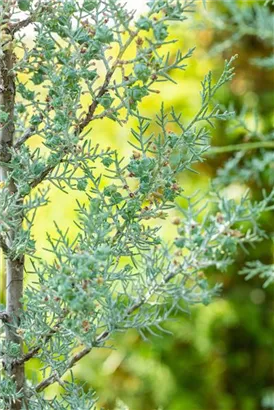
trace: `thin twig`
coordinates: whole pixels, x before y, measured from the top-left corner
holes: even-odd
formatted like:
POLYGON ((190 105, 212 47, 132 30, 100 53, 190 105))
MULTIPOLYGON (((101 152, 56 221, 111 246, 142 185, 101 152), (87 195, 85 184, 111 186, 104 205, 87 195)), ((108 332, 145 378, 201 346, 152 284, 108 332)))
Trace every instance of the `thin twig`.
POLYGON ((20 365, 31 359, 38 354, 41 349, 45 347, 45 345, 58 331, 61 324, 65 317, 68 312, 66 311, 64 316, 60 318, 56 324, 48 333, 43 336, 42 337, 42 342, 38 345, 36 346, 27 353, 22 356, 21 358, 17 359, 15 359, 12 363, 16 365, 20 365))
MULTIPOLYGON (((160 284, 156 284, 148 291, 146 295, 133 305, 125 314, 124 318, 128 317, 148 301, 158 288, 160 288, 165 284, 167 284, 170 280, 176 276, 175 272, 171 273, 162 280, 160 284)), ((60 375, 57 377, 62 377, 67 370, 71 368, 80 360, 85 356, 92 350, 92 346, 88 346, 90 347, 86 347, 72 357, 68 363, 66 370, 60 375)), ((55 374, 52 375, 45 379, 36 386, 35 391, 40 392, 47 388, 50 385, 54 383, 57 379, 55 374)), ((108 338, 112 332, 107 330, 99 335, 96 339, 94 346, 97 346, 108 338)))
POLYGON ((19 21, 18 23, 14 23, 11 27, 10 30, 12 34, 13 34, 23 28, 26 27, 34 21, 35 16, 34 14, 23 20, 19 21))
POLYGON ((41 8, 41 2, 39 2, 39 4, 37 7, 30 16, 25 19, 11 25, 10 28, 10 33, 13 35, 18 31, 23 28, 27 27, 30 24, 34 22, 39 14, 43 14, 49 7, 49 5, 43 5, 41 8))
POLYGON ((20 148, 21 145, 28 140, 31 136, 35 134, 35 129, 31 127, 32 128, 27 129, 23 135, 15 142, 14 147, 16 149, 20 148))
POLYGON ((238 144, 226 145, 227 146, 211 147, 206 153, 206 155, 213 155, 221 153, 225 153, 237 151, 246 151, 256 149, 267 148, 274 149, 274 141, 259 141, 257 142, 250 142, 238 144))

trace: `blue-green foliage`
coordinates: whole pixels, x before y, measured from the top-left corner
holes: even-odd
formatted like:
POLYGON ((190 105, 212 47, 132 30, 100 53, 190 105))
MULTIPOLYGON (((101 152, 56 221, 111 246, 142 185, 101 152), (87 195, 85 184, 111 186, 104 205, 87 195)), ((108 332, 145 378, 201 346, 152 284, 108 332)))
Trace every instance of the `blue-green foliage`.
MULTIPOLYGON (((201 161, 210 144, 210 129, 216 120, 228 120, 234 114, 216 104, 217 91, 233 78, 233 58, 225 62, 223 71, 217 80, 210 71, 201 84, 201 107, 189 122, 173 110, 166 112, 163 104, 156 118, 157 131, 150 133, 151 120, 142 115, 138 107, 140 102, 154 91, 153 84, 162 81, 172 81, 171 69, 186 69, 185 60, 193 56, 193 48, 183 53, 179 50, 174 59, 160 49, 169 43, 169 21, 183 22, 194 9, 194 1, 157 0, 150 2, 148 14, 134 21, 133 15, 114 1, 84 1, 83 6, 68 0, 50 3, 43 11, 22 0, 19 9, 32 12, 35 31, 35 46, 25 50, 24 58, 18 60, 13 68, 16 73, 30 74, 33 85, 43 84, 46 94, 44 100, 17 77, 17 98, 15 108, 16 141, 10 152, 7 180, 3 183, 0 201, 1 227, 0 238, 7 258, 16 261, 29 256, 38 282, 26 287, 22 300, 24 308, 20 316, 20 328, 15 329, 22 338, 25 353, 20 354, 19 344, 3 341, 1 348, 8 368, 35 357, 39 359, 44 379, 37 385, 31 380, 26 386, 25 396, 28 403, 21 408, 92 409, 95 402, 92 394, 86 394, 84 387, 77 387, 72 374, 70 383, 61 379, 77 362, 94 348, 107 347, 114 333, 135 329, 146 339, 148 334, 164 332, 163 322, 196 303, 207 305, 220 289, 220 285, 209 286, 205 273, 210 266, 223 272, 233 261, 238 247, 261 240, 264 234, 255 222, 264 211, 272 209, 273 194, 264 197, 262 201, 253 203, 245 195, 239 203, 221 195, 219 191, 213 192, 208 204, 200 195, 185 196, 179 180, 180 173, 194 171, 194 164, 201 161), (86 193, 87 204, 77 203, 77 220, 78 234, 72 239, 56 225, 57 237, 48 236, 48 250, 53 256, 52 261, 36 259, 36 244, 30 234, 37 209, 48 204, 48 190, 39 186, 46 180, 65 192, 74 190, 86 193), (86 139, 91 121, 108 118, 124 126, 131 115, 137 119, 138 125, 132 132, 132 156, 122 159, 121 152, 109 149, 102 150, 91 130, 91 140, 86 139), (179 232, 170 243, 165 243, 161 236, 161 224, 175 208, 181 215, 173 220, 179 232), (61 398, 46 401, 42 392, 54 382, 60 383, 64 393, 61 398), (46 150, 30 149, 24 142, 33 135, 39 135, 46 150), (127 60, 125 54, 134 40, 137 45, 134 59, 127 60), (112 60, 107 57, 111 46, 118 46, 118 55, 112 60), (87 91, 91 101, 87 110, 82 106, 82 97, 87 91), (9 193, 8 186, 11 180, 17 188, 13 196, 9 193), (93 62, 100 61, 105 71, 104 77, 93 62), (177 207, 177 199, 185 201, 186 207, 177 207), (97 164, 105 166, 103 172, 98 176, 97 164), (10 230, 15 233, 13 239, 8 238, 10 230), (167 131, 171 123, 175 131, 167 131)), ((7 407, 15 397, 14 385, 7 372, 1 382, 0 406, 7 407)), ((1 111, 1 119, 5 122, 9 118, 1 111)), ((22 45, 24 38, 17 38, 18 45, 22 45)), ((249 17, 242 16, 244 23, 249 17)))

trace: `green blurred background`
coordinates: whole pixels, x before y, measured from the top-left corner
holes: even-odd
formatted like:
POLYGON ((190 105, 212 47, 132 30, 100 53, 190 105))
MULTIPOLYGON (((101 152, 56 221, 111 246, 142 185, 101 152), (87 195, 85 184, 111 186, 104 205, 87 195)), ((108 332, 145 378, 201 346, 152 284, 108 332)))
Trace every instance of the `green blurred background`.
MULTIPOLYGON (((117 408, 117 399, 122 400, 119 408, 133 410, 247 410, 274 409, 274 301, 273 286, 263 290, 259 277, 247 282, 237 273, 248 260, 259 259, 265 263, 271 263, 274 255, 270 240, 264 240, 247 254, 240 251, 236 261, 225 274, 211 270, 208 274, 212 283, 220 282, 224 284, 221 297, 207 307, 192 308, 189 315, 182 315, 164 326, 174 333, 160 338, 150 337, 150 342, 145 342, 133 331, 114 337, 115 350, 95 350, 75 367, 75 375, 78 380, 86 383, 86 388, 94 388, 100 398, 98 405, 110 410, 117 408)), ((205 23, 202 7, 189 23, 173 27, 171 36, 180 40, 169 49, 174 54, 178 48, 184 51, 196 45, 194 57, 189 60, 187 70, 183 73, 172 73, 178 84, 164 84, 157 88, 162 92, 146 99, 140 110, 146 116, 153 118, 160 107, 161 101, 165 101, 166 109, 172 106, 186 118, 190 118, 199 106, 200 81, 211 68, 216 76, 223 68, 223 60, 238 52, 239 56, 235 63, 236 75, 232 83, 219 94, 220 101, 227 107, 232 101, 239 110, 244 103, 251 109, 257 107, 260 115, 261 127, 265 130, 270 130, 273 119, 273 72, 260 69, 250 64, 249 57, 268 55, 269 50, 256 35, 245 36, 220 53, 212 55, 210 51, 213 45, 229 37, 229 31, 218 32, 205 23)), ((39 211, 34 233, 40 256, 49 257, 43 249, 46 243, 45 228, 54 234, 53 220, 57 220, 61 228, 73 222, 76 193, 64 194, 52 188, 52 203, 39 211)), ((180 180, 186 194, 198 189, 207 190, 217 171, 232 154, 223 154, 211 158, 196 167, 200 175, 185 173, 180 180)), ((119 147, 120 152, 127 154, 132 150, 126 141, 132 123, 122 129, 110 120, 105 120, 103 129, 101 121, 94 125, 91 135, 96 141, 105 146, 119 147)), ((263 183, 251 179, 243 184, 237 181, 226 188, 226 194, 237 199, 249 186, 253 198, 260 198, 262 187, 270 191, 268 178, 262 178, 263 183)), ((213 133, 213 145, 224 145, 242 141, 245 133, 228 131, 228 124, 218 123, 213 133)), ((222 2, 210 2, 208 10, 215 9, 221 19, 229 13, 222 2)), ((262 225, 268 232, 273 231, 273 215, 268 214, 261 221, 262 225)), ((239 7, 254 7, 255 1, 238 1, 239 7)), ((32 378, 36 371, 34 359, 28 369, 28 373, 32 378)), ((163 235, 168 239, 170 233, 164 224, 163 235)), ((31 141, 33 148, 41 143, 38 139, 31 141)), ((52 397, 56 392, 54 385, 48 393, 52 397)))

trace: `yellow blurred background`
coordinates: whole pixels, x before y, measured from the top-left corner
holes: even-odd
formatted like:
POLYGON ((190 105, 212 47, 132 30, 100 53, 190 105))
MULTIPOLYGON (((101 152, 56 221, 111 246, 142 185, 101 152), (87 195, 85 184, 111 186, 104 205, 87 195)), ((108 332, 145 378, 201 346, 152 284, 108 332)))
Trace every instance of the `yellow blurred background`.
MULTIPOLYGON (((176 322, 167 323, 166 327, 173 332, 173 336, 165 335, 159 339, 152 337, 149 343, 144 342, 136 332, 130 331, 115 338, 115 350, 98 349, 93 351, 75 367, 75 377, 87 384, 87 388, 94 388, 99 396, 98 409, 102 406, 107 410, 116 408, 137 410, 259 410, 264 396, 273 386, 273 295, 272 290, 262 290, 259 281, 245 283, 243 278, 237 276, 237 266, 244 263, 246 256, 240 254, 238 261, 226 274, 210 272, 214 281, 224 282, 224 291, 221 298, 208 306, 194 308, 190 316, 180 316, 176 322)), ((175 71, 171 73, 177 84, 161 83, 157 85, 160 93, 146 97, 140 107, 140 112, 153 121, 163 101, 167 110, 174 105, 176 112, 181 112, 186 122, 200 108, 200 82, 210 69, 216 78, 223 68, 223 58, 239 52, 239 58, 236 62, 236 76, 230 85, 224 87, 219 94, 220 101, 225 104, 232 100, 239 106, 246 103, 250 109, 262 103, 261 93, 271 81, 270 77, 260 78, 261 72, 249 66, 247 55, 255 52, 254 47, 247 42, 242 42, 217 56, 209 55, 209 48, 217 40, 213 29, 194 28, 194 21, 203 22, 202 4, 199 4, 200 10, 195 17, 182 25, 173 25, 170 38, 178 38, 178 42, 169 46, 170 53, 174 55, 178 49, 185 53, 190 48, 197 46, 193 57, 188 60, 186 71, 175 71)), ((56 230, 53 222, 57 220, 60 229, 70 227, 70 236, 74 237, 77 227, 72 223, 75 218, 76 198, 84 202, 85 194, 71 190, 67 195, 51 185, 49 206, 39 208, 33 232, 39 257, 50 259, 47 250, 46 231, 54 237, 56 230)), ((89 136, 92 142, 118 149, 121 156, 130 156, 132 149, 127 141, 130 135, 130 128, 136 126, 134 119, 122 127, 115 122, 106 119, 94 121, 89 136)), ((217 168, 223 164, 227 157, 221 156, 197 165, 198 175, 185 172, 180 181, 186 195, 198 189, 207 192, 217 168)), ((213 132, 213 145, 219 145, 238 141, 239 134, 227 133, 224 124, 218 124, 213 132)), ((249 184, 236 183, 227 188, 227 194, 236 198, 240 196, 249 184)), ((175 235, 170 226, 171 217, 163 223, 162 234, 166 241, 175 235)), ((37 373, 39 362, 35 359, 26 367, 30 378, 41 378, 37 373)), ((32 148, 42 145, 40 139, 33 137, 29 143, 32 148)), ((47 391, 47 398, 59 392, 54 384, 47 391)), ((138 6, 138 13, 142 12, 141 1, 130 1, 130 6, 138 6)), ((268 257, 267 251, 257 248, 258 257, 268 257)), ((269 116, 269 100, 265 104, 265 115, 269 116)), ((208 8, 215 6, 209 1, 208 8)), ((27 276, 26 283, 33 279, 27 276)), ((4 300, 3 290, 0 299, 4 300)), ((4 275, 2 270, 2 285, 4 275)))

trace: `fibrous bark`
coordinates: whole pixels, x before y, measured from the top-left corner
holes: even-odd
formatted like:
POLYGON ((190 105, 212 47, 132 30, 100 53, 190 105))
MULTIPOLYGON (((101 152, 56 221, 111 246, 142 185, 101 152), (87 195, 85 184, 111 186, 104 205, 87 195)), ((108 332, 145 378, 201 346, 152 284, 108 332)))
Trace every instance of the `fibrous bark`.
MULTIPOLYGON (((8 169, 8 165, 11 157, 9 149, 13 145, 14 135, 15 78, 12 70, 14 61, 13 44, 13 39, 9 27, 9 6, 4 6, 5 10, 1 9, 1 32, 0 65, 0 109, 9 115, 6 122, 0 126, 0 159, 2 164, 0 167, 0 174, 2 182, 6 182, 9 192, 16 200, 17 196, 17 190, 13 180, 9 178, 8 169)), ((22 353, 22 342, 18 330, 20 322, 21 300, 23 293, 23 272, 24 262, 22 257, 17 258, 10 256, 7 250, 11 247, 15 236, 15 230, 11 229, 6 236, 4 250, 6 254, 6 312, 8 319, 5 323, 6 327, 6 338, 7 346, 13 343, 18 345, 18 351, 21 356, 22 353)), ((7 356, 4 361, 5 368, 16 384, 16 389, 18 392, 23 390, 24 384, 24 365, 11 365, 11 360, 7 356)), ((19 399, 12 404, 11 410, 18 410, 22 408, 22 401, 19 399)), ((22 222, 19 217, 19 224, 22 222)), ((12 218, 12 216, 7 217, 12 218)))

